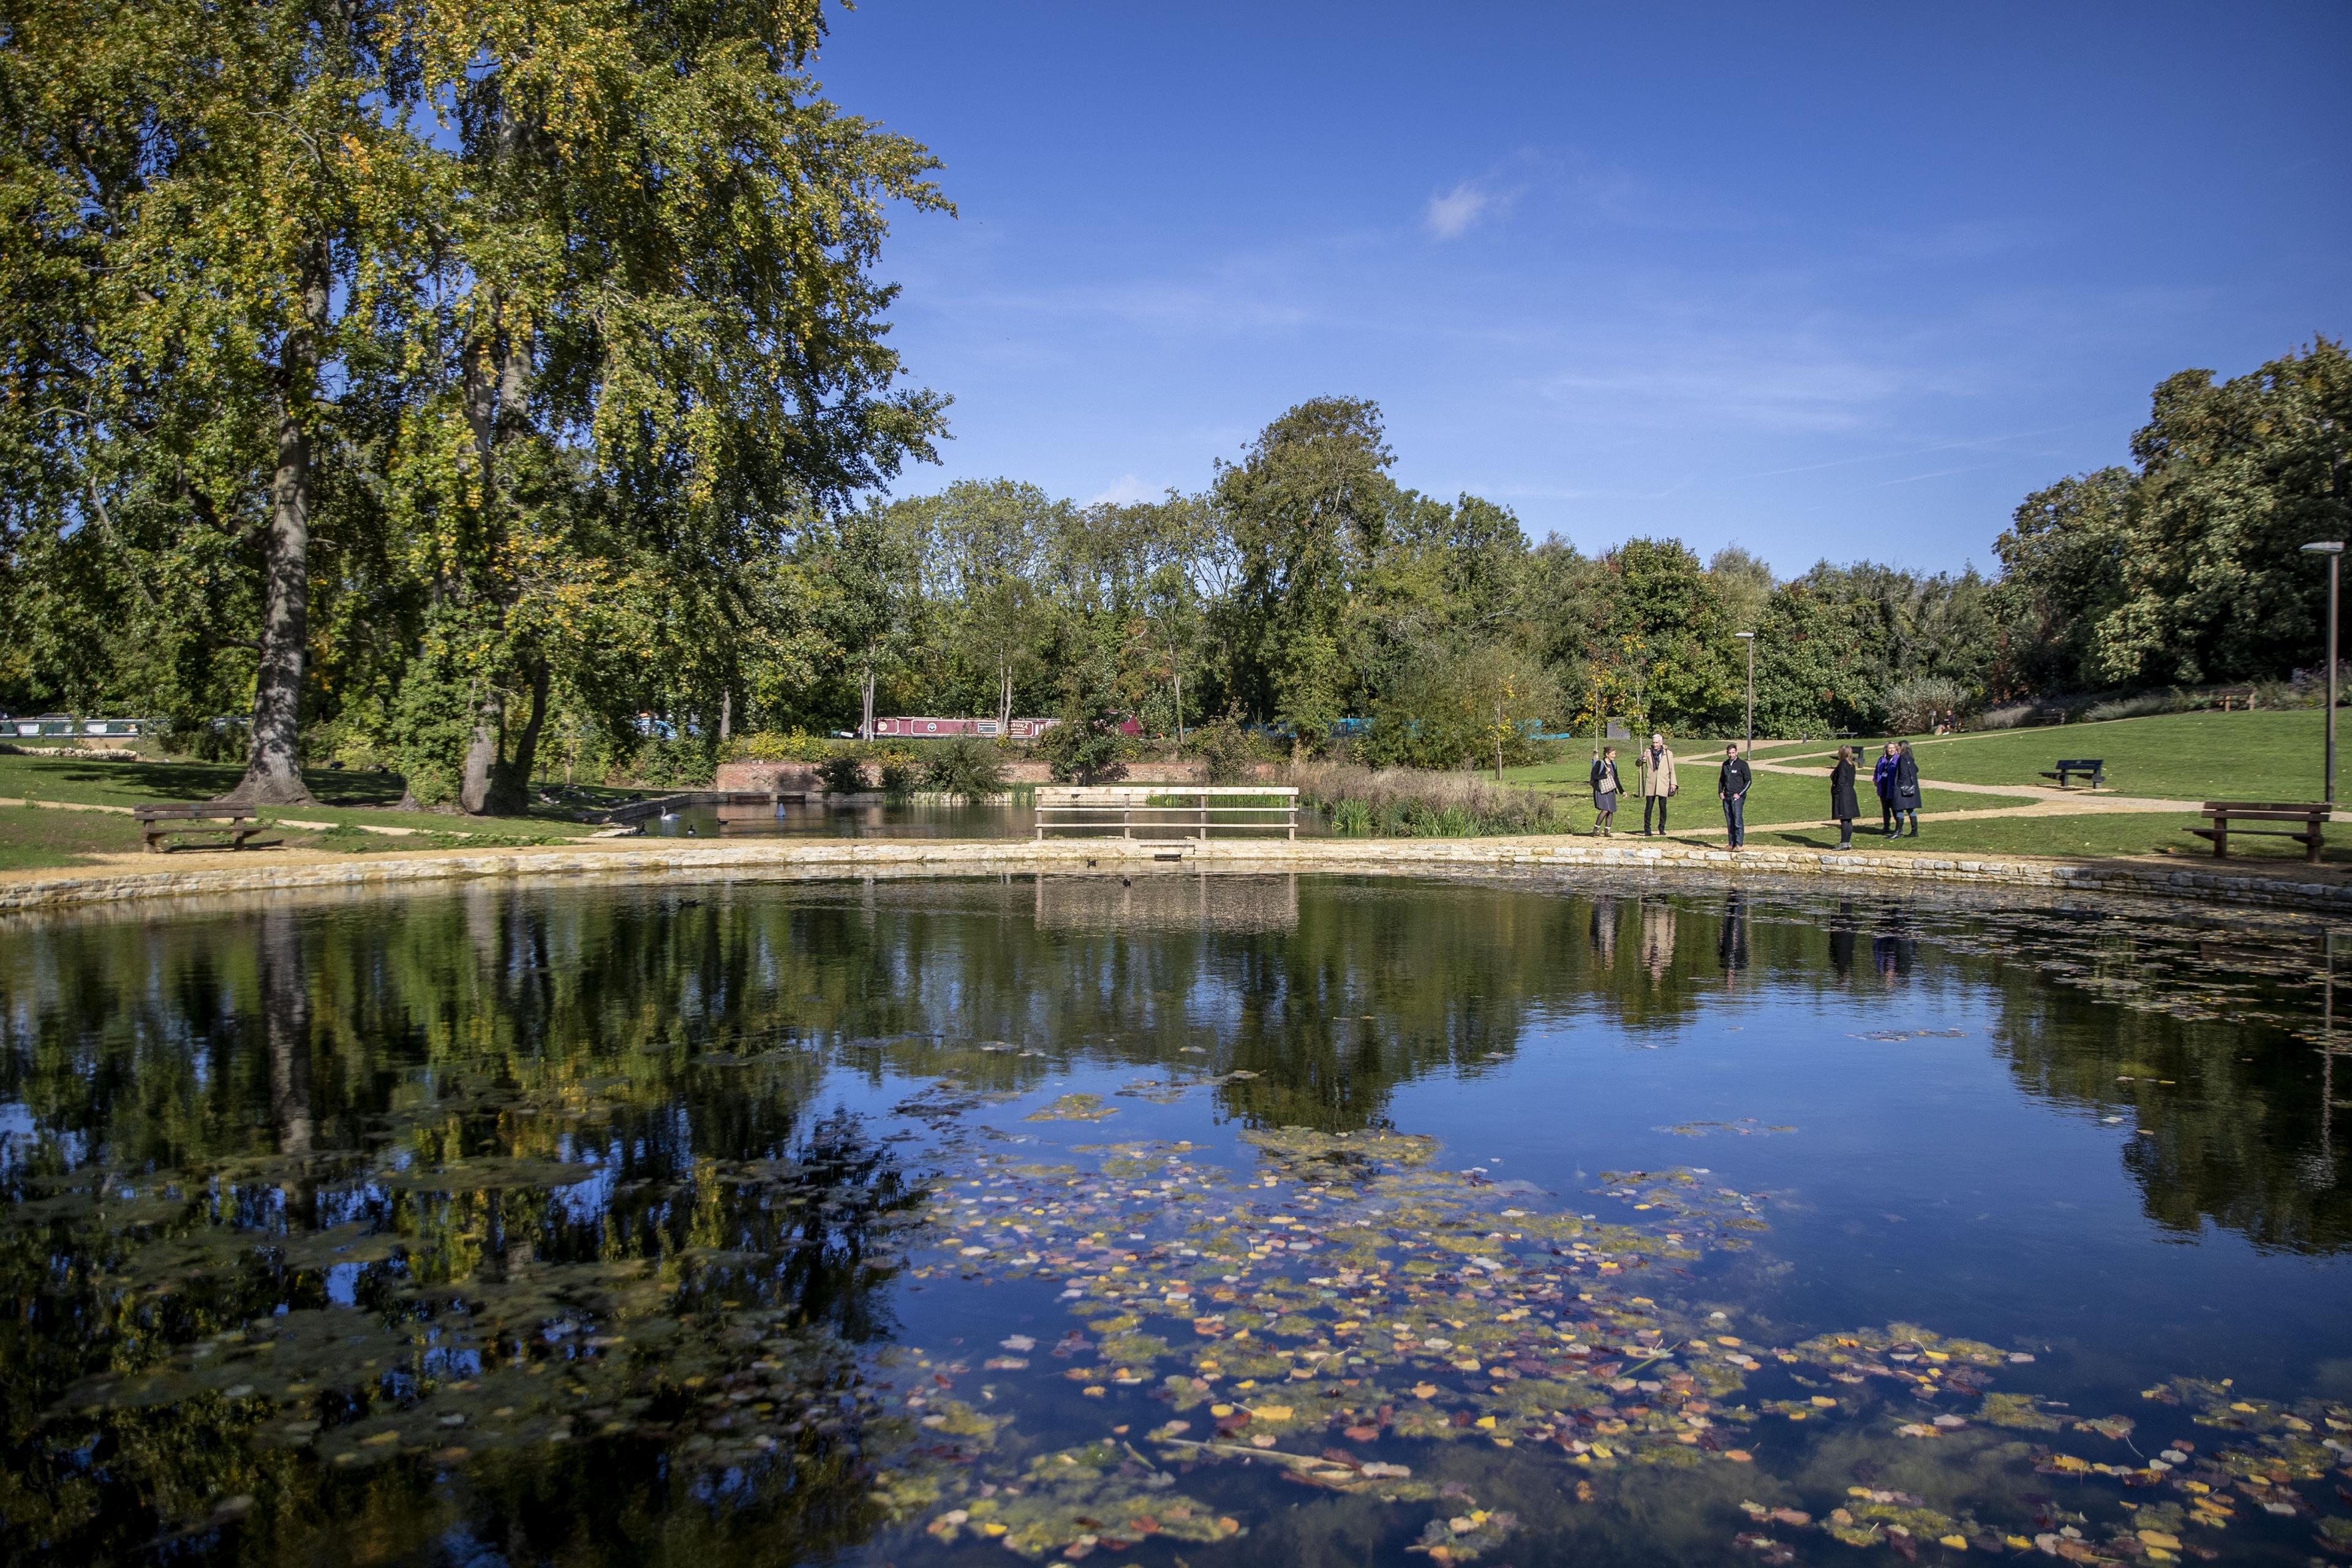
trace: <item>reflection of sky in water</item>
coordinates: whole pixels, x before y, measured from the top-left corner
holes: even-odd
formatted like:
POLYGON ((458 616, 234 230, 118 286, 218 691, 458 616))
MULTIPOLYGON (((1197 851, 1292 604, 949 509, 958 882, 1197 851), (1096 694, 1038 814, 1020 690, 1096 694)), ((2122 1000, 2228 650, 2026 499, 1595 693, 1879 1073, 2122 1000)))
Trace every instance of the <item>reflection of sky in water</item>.
MULTIPOLYGON (((1235 1131, 1291 1118, 1435 1135, 1444 1170, 1478 1172, 1532 1209, 1607 1213, 1599 1172, 1691 1167, 1737 1191, 1769 1194, 1757 1252, 1708 1256, 1684 1284, 1770 1341, 1898 1321, 2042 1350, 2041 1387, 2099 1409, 2132 1408, 2151 1376, 2196 1373, 2291 1395, 2340 1373, 2341 1181, 2299 1042, 2284 1030, 2182 1024, 2063 988, 1983 954, 2027 945, 1996 930, 1973 950, 1927 931, 1896 939, 1864 918, 1843 965, 1813 910, 1752 902, 1728 941, 1722 900, 1622 900, 1606 919, 1556 889, 1345 885, 1306 879, 1212 900, 1188 879, 1139 897, 1115 884, 1019 889, 1000 906, 926 908, 908 888, 710 889, 598 934, 565 923, 614 905, 603 893, 476 894, 490 913, 451 957, 484 991, 389 999, 511 1026, 514 1039, 410 1060, 395 1030, 352 1089, 321 1071, 348 1048, 320 1011, 309 1079, 238 1016, 214 1041, 180 1028, 207 1108, 231 1096, 237 1159, 267 1164, 280 1124, 319 1127, 318 1161, 215 1184, 236 1226, 296 1244, 310 1228, 446 1225, 467 1263, 503 1246, 526 1294, 612 1246, 729 1249, 756 1231, 758 1200, 709 1173, 734 1163, 804 1156, 814 1117, 845 1109, 878 1142, 918 1125, 896 1108, 947 1079, 1017 1096, 941 1119, 949 1135, 1055 1159, 1069 1145, 1184 1138, 1239 1175, 1253 1163, 1235 1131), (498 1169, 500 1185, 446 1195, 412 1178, 446 1159, 498 1169), (1103 1096, 1108 1123, 1031 1123, 1025 1114, 1070 1089, 1103 1096), (1119 1091, 1139 1080, 1245 1068, 1254 1077, 1186 1089, 1169 1104, 1119 1091), (508 1167, 538 1159, 593 1168, 584 1179, 534 1191, 508 1167), (2264 1222, 2312 1242, 2300 1249, 2252 1238, 2264 1222), (547 951, 501 942, 545 919, 547 951), (701 1202, 691 1239, 656 1233, 701 1202)), ((938 1346, 1064 1328, 1059 1271, 1043 1281, 872 1283, 903 1342, 938 1346)), ((414 1265, 307 1254, 317 1296, 363 1326, 414 1265)), ((602 1310, 565 1297, 502 1331, 590 1362, 602 1310)), ((444 1320, 418 1352, 425 1378, 482 1377, 483 1358, 444 1320)), ((75 1100, 0 1100, 0 1171, 20 1170, 42 1131, 29 1106, 75 1100)), ((137 1150, 151 1109, 132 1093, 88 1125, 111 1148, 137 1150)), ((478 1535, 443 1535, 442 1561, 503 1561, 478 1535)), ((726 1498, 755 1484, 740 1467, 698 1476, 698 1493, 726 1498)), ((151 1203, 171 1179, 136 1169, 112 1189, 151 1203)), ((2146 973, 2146 931, 2142 932, 2102 980, 2146 973)), ((89 1134, 57 1128, 51 1149, 78 1164, 89 1134)), ((960 1192, 946 1207, 982 1214, 1012 1199, 960 1192)), ((939 1155, 929 1128, 904 1150, 913 1172, 939 1155)), ((77 1093, 138 1079, 78 1068, 77 1093)), ((741 1267, 744 1279, 782 1278, 782 1254, 741 1267)), ((148 1058, 157 1102, 181 1090, 148 1058)), ((698 1310, 732 1310, 719 1289, 698 1310)))
POLYGON ((367 1267, 362 1263, 349 1262, 331 1265, 325 1271, 325 1289, 328 1299, 336 1305, 349 1307, 356 1306, 356 1288, 367 1267))

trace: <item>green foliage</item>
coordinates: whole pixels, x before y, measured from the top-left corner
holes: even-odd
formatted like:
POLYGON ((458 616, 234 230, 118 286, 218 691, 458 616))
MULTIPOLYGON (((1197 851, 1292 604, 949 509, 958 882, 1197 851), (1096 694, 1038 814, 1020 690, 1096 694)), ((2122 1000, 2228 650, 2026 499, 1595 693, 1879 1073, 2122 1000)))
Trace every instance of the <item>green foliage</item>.
POLYGON ((236 13, 168 0, 131 27, 81 0, 45 0, 10 15, 0 188, 23 240, 0 252, 0 629, 6 699, 61 695, 195 720, 252 710, 256 754, 321 720, 402 757, 422 795, 453 795, 470 810, 517 808, 547 726, 587 718, 616 732, 644 709, 710 734, 732 704, 836 680, 856 642, 813 646, 826 611, 845 621, 847 590, 782 557, 813 520, 932 451, 944 400, 904 386, 880 322, 894 292, 872 277, 890 205, 942 210, 923 148, 836 110, 803 72, 825 29, 818 6, 793 2, 678 19, 656 8, 407 0, 236 13))
POLYGON ((1469 773, 1370 769, 1350 764, 1308 763, 1291 769, 1290 779, 1301 791, 1300 803, 1329 813, 1335 832, 1354 836, 1450 837, 1559 833, 1570 830, 1569 805, 1559 795, 1528 788, 1498 784, 1469 773))
POLYGON ((1097 708, 1090 708, 1075 702, 1065 708, 1059 721, 1037 742, 1038 752, 1047 761, 1053 778, 1058 782, 1103 783, 1123 776, 1127 761, 1135 753, 1134 742, 1118 730, 1117 715, 1097 708))
POLYGON ((861 757, 852 752, 840 752, 827 757, 818 765, 818 774, 829 794, 862 794, 867 787, 865 763, 861 757))
POLYGON ((721 748, 722 760, 733 762, 821 762, 835 752, 835 742, 796 728, 789 732, 763 731, 734 737, 721 748))
POLYGON ((1252 781, 1260 763, 1268 760, 1248 732, 1229 715, 1193 731, 1187 741, 1186 754, 1201 762, 1206 784, 1231 784, 1252 781))
POLYGON ((1213 489, 1237 558, 1235 623, 1245 647, 1243 700, 1252 710, 1287 724, 1303 738, 1318 739, 1343 712, 1346 691, 1339 644, 1351 576, 1378 554, 1400 495, 1386 471, 1391 462, 1377 405, 1361 399, 1319 398, 1298 405, 1265 428, 1236 467, 1220 464, 1213 489))
POLYGON ((2260 679, 2325 660, 2318 646, 2326 573, 2299 547, 2311 540, 2345 538, 2352 524, 2352 493, 2344 481, 2343 430, 2352 420, 2352 363, 2341 343, 2321 337, 2307 348, 2217 385, 2210 370, 2183 371, 2157 386, 2149 422, 2133 438, 2134 470, 2108 469, 2053 486, 2029 498, 1995 547, 2005 566, 2013 633, 2009 662, 2021 685, 2098 687, 2260 679))
POLYGON ((1482 647, 1454 653, 1433 653, 1412 664, 1395 689, 1376 705, 1374 724, 1360 751, 1375 766, 1407 766, 1439 769, 1486 763, 1499 768, 1534 760, 1531 729, 1557 714, 1559 700, 1551 673, 1534 658, 1506 647, 1482 647))
POLYGON ((929 752, 925 757, 922 778, 925 788, 976 800, 992 799, 1006 793, 1007 771, 997 749, 979 740, 961 736, 929 752))
POLYGON ((1969 694, 1956 682, 1925 676, 1898 682, 1887 689, 1883 700, 1890 732, 1914 736, 1928 732, 1948 717, 1965 710, 1969 694))
POLYGON ((877 769, 879 786, 884 793, 895 797, 902 797, 914 792, 919 775, 916 758, 902 751, 886 750, 877 753, 877 769))

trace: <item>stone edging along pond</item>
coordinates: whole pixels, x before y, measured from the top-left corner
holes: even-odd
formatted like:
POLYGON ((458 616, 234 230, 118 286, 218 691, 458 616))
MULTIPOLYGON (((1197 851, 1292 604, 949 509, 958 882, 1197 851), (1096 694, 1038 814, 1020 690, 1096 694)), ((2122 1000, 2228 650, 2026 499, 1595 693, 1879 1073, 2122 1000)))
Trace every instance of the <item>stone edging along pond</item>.
POLYGON ((363 890, 376 886, 499 877, 887 872, 958 874, 1097 868, 1166 871, 1187 866, 1242 871, 1399 872, 1413 870, 1540 869, 1760 874, 1777 879, 1811 877, 2005 887, 2041 891, 2087 891, 2352 912, 2352 884, 2210 869, 2034 858, 1750 848, 1738 853, 1706 847, 1592 841, 1587 838, 1507 838, 1190 842, 1088 838, 1023 840, 812 839, 726 846, 634 841, 583 847, 372 856, 274 867, 259 855, 252 866, 51 876, 0 883, 0 915, 172 898, 324 889, 363 890))

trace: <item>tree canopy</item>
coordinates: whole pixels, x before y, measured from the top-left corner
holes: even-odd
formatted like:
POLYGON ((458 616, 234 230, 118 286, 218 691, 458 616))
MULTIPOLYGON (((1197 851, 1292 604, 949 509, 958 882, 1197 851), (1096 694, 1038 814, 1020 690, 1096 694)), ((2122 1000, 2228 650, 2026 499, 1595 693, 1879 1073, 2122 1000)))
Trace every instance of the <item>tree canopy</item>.
POLYGON ((1070 716, 1107 756, 1128 721, 1169 736, 1227 720, 1266 725, 1303 751, 1349 739, 1374 761, 1500 766, 1534 730, 1619 720, 1690 735, 1735 730, 1747 692, 1741 631, 1757 633, 1757 727, 1768 734, 1878 727, 1929 690, 1971 707, 2032 694, 2273 679, 2315 661, 2325 574, 2298 547, 2352 531, 2345 441, 2352 365, 2326 338, 2232 380, 2189 370, 2161 383, 2128 465, 2063 479, 2026 499, 1995 544, 1998 576, 1823 562, 1784 578, 1751 552, 1639 536, 1589 554, 1558 537, 1531 542, 1507 506, 1402 486, 1380 406, 1359 396, 1314 396, 1279 414, 1193 492, 1084 506, 1010 477, 892 499, 886 487, 945 435, 946 398, 910 384, 888 339, 881 249, 893 212, 949 212, 928 150, 830 103, 808 71, 825 26, 817 0, 677 8, 634 0, 310 0, 259 10, 164 0, 129 17, 85 0, 16 0, 0 16, 0 198, 14 226, 0 257, 0 706, 136 710, 241 735, 248 797, 301 799, 301 761, 394 766, 417 805, 517 810, 550 742, 616 753, 667 734, 706 757, 737 731, 848 728, 881 711, 1070 716))

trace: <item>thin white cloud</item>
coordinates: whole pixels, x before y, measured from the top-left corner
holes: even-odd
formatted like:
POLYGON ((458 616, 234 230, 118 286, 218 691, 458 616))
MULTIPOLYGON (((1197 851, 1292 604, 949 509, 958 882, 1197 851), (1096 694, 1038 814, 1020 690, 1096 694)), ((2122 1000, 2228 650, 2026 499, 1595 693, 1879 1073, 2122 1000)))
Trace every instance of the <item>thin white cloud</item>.
POLYGON ((1424 226, 1434 238, 1445 241, 1461 237, 1496 204, 1494 195, 1477 181, 1465 180, 1446 192, 1431 196, 1424 216, 1424 226))
POLYGON ((1148 485, 1136 474, 1129 472, 1122 474, 1103 489, 1090 498, 1090 504, 1124 504, 1154 500, 1160 492, 1148 485))

